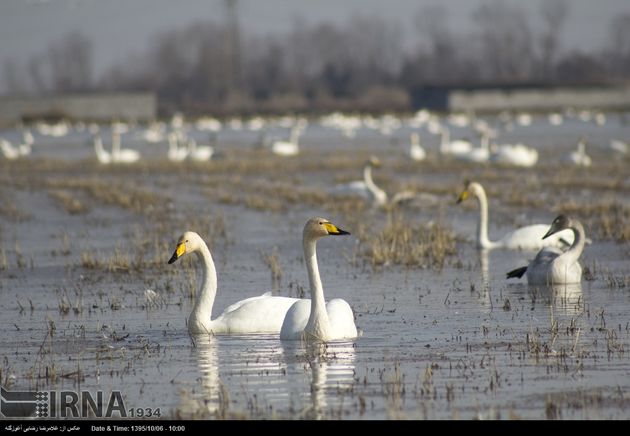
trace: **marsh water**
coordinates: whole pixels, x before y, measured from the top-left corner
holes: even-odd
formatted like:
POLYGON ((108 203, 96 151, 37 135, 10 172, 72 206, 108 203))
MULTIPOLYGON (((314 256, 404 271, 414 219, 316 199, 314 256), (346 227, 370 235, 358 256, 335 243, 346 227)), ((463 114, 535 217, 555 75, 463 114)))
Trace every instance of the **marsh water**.
MULTIPOLYGON (((411 163, 405 154, 411 127, 404 124, 386 135, 363 127, 351 139, 312 120, 300 139, 301 154, 294 158, 281 158, 255 146, 260 133, 227 127, 218 134, 219 157, 207 163, 167 162, 166 143, 147 144, 138 139, 139 126, 122 136, 124 146, 139 149, 144 158, 137 164, 102 166, 95 161, 88 133, 74 131, 62 139, 36 135, 31 156, 15 161, 0 160, 1 188, 0 230, 2 263, 0 272, 1 384, 8 390, 120 391, 129 415, 140 409, 169 418, 396 419, 629 419, 630 391, 630 247, 627 236, 630 184, 630 161, 606 149, 612 138, 630 139, 630 126, 622 114, 609 114, 604 126, 573 119, 551 127, 543 116, 503 134, 506 143, 521 141, 539 150, 540 161, 533 169, 456 163, 438 157, 438 138, 421 130, 422 144, 430 154, 425 162, 411 163), (215 316, 234 302, 269 291, 286 296, 308 296, 308 279, 302 258, 301 231, 310 216, 325 216, 353 235, 321 240, 318 245, 319 266, 327 299, 341 297, 351 304, 361 336, 355 341, 313 345, 282 341, 272 335, 190 337, 185 326, 199 282, 194 258, 167 265, 180 233, 195 229, 209 243, 217 268, 219 287, 213 312, 215 316), (478 218, 477 203, 454 204, 465 178, 482 181, 490 198, 490 237, 496 239, 520 224, 550 223, 559 212, 569 211, 584 221, 591 241, 580 260, 586 271, 582 284, 552 288, 528 287, 525 280, 505 280, 506 272, 526 264, 536 252, 476 250, 472 238, 478 218), (453 233, 456 248, 441 261, 375 264, 369 254, 370 243, 397 217, 411 224, 438 224, 453 233), (371 153, 381 157, 384 166, 374 172, 375 181, 390 192, 405 188, 431 193, 438 202, 392 211, 372 208, 361 200, 331 197, 326 192, 337 183, 361 178, 363 163, 371 153), (593 167, 571 168, 560 160, 586 134, 593 167)), ((452 128, 452 136, 473 136, 469 130, 452 128)), ((5 138, 19 137, 18 130, 1 132, 5 138)), ((269 132, 283 136, 287 129, 277 126, 269 132)), ((193 131, 201 142, 208 133, 193 131)))

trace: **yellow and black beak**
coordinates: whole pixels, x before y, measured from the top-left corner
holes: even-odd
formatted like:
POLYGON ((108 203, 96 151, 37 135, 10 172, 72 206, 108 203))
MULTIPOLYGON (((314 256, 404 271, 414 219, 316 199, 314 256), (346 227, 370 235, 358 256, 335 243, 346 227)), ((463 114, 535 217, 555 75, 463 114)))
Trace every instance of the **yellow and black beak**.
POLYGON ((177 246, 175 251, 170 259, 169 258, 168 264, 172 264, 173 263, 177 260, 184 254, 186 253, 186 247, 184 242, 180 242, 177 246))
POLYGON ((464 201, 468 199, 469 195, 469 191, 468 190, 464 190, 459 196, 456 202, 456 204, 459 204, 464 201))
POLYGON ((326 229, 327 230, 329 235, 350 235, 350 232, 348 232, 339 228, 333 224, 329 222, 323 224, 326 229))

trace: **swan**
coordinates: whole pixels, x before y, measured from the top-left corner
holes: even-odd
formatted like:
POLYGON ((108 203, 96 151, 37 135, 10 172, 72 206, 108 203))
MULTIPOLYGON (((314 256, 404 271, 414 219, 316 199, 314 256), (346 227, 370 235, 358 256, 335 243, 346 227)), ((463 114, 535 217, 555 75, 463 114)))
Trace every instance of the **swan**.
POLYGON ((24 130, 22 133, 22 143, 18 145, 19 156, 26 156, 30 155, 32 150, 32 146, 34 142, 33 134, 28 130, 24 130))
POLYGON ((628 144, 628 143, 618 139, 612 139, 609 144, 609 148, 614 151, 618 153, 625 154, 623 155, 628 154, 630 148, 628 144))
POLYGON ((121 127, 120 123, 116 123, 112 128, 112 144, 111 161, 114 163, 132 163, 137 162, 140 158, 140 154, 137 150, 121 148, 121 142, 120 137, 121 129, 127 128, 125 124, 121 125, 126 127, 121 127))
POLYGON ((195 161, 207 161, 211 159, 214 153, 214 148, 209 145, 198 145, 194 139, 190 138, 187 145, 188 147, 188 157, 195 161))
POLYGON ((113 161, 110 153, 104 149, 101 137, 99 134, 95 134, 93 140, 94 150, 98 161, 102 164, 109 164, 113 161))
POLYGON ((459 155, 469 153, 472 149, 472 145, 469 141, 465 140, 460 140, 450 141, 450 132, 447 127, 443 126, 441 130, 441 134, 440 153, 443 154, 459 155))
POLYGON ((344 299, 335 299, 325 302, 323 289, 317 263, 316 244, 319 238, 330 235, 346 235, 350 233, 340 229, 329 221, 323 218, 311 218, 306 222, 303 232, 303 242, 304 258, 307 266, 311 295, 311 299, 300 299, 292 304, 286 315, 280 331, 280 340, 312 340, 327 341, 345 339, 355 339, 358 335, 355 324, 353 312, 349 304, 344 299))
POLYGON ((267 333, 278 333, 288 310, 298 299, 294 298, 275 296, 266 293, 260 296, 244 299, 227 307, 221 315, 214 319, 211 318, 213 306, 217 290, 217 278, 215 266, 210 252, 206 244, 199 234, 188 230, 179 239, 174 253, 167 263, 172 264, 184 255, 195 253, 201 262, 202 268, 202 283, 194 306, 188 320, 188 329, 191 334, 201 334, 205 333, 220 334, 267 333))
POLYGON ((582 252, 586 241, 584 228, 578 220, 560 214, 553 222, 547 233, 542 237, 545 239, 561 231, 571 230, 576 238, 570 248, 565 252, 553 247, 544 247, 527 266, 516 269, 507 273, 507 278, 519 278, 526 273, 528 284, 533 285, 573 284, 581 282, 582 270, 578 260, 582 252))
POLYGON ((14 160, 20 157, 19 149, 15 147, 8 141, 6 139, 0 138, 0 149, 6 159, 10 160, 14 160))
POLYGON ((169 149, 168 150, 167 156, 170 161, 180 162, 186 159, 189 153, 189 149, 185 147, 179 147, 178 137, 176 132, 171 132, 168 136, 169 149))
POLYGON ((481 135, 480 147, 473 148, 468 152, 455 155, 455 158, 459 160, 476 163, 483 163, 488 161, 490 157, 489 140, 489 134, 484 131, 481 135))
POLYGON ((531 225, 519 228, 509 233, 497 241, 490 241, 488 238, 488 206, 487 197, 484 189, 481 184, 474 182, 469 182, 458 198, 457 203, 461 203, 471 196, 475 196, 478 200, 480 211, 480 216, 477 228, 476 243, 478 248, 487 249, 501 248, 525 250, 536 250, 551 245, 559 247, 565 247, 574 242, 574 236, 570 230, 559 232, 542 240, 548 229, 548 225, 540 224, 531 225))
POLYGON ((410 137, 410 143, 409 154, 410 158, 414 161, 423 161, 426 157, 426 151, 421 147, 420 142, 420 137, 417 132, 413 132, 410 137))
POLYGON ((577 149, 565 156, 564 161, 571 163, 577 166, 590 167, 592 163, 591 157, 586 154, 585 148, 586 144, 583 138, 578 142, 577 149))
POLYGON ((294 126, 291 131, 290 139, 287 141, 280 140, 272 142, 271 148, 272 152, 277 155, 284 156, 294 156, 299 154, 299 146, 298 141, 301 131, 301 130, 298 126, 294 126))
POLYGON ((332 191, 333 194, 359 196, 366 200, 371 200, 376 206, 382 206, 386 204, 388 198, 387 193, 376 185, 372 178, 372 168, 377 168, 381 166, 380 160, 376 156, 371 156, 365 164, 363 172, 364 177, 363 180, 346 183, 335 186, 332 191))
POLYGON ((496 150, 490 157, 490 161, 496 163, 525 167, 532 167, 537 163, 538 157, 538 152, 534 148, 528 147, 521 143, 516 144, 504 144, 496 146, 496 150))

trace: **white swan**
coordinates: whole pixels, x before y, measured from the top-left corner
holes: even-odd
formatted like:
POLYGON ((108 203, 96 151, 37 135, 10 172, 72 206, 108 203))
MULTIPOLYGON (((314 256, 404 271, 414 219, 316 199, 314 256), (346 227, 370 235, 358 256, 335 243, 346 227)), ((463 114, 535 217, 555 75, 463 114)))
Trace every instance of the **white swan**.
POLYGON ((629 153, 630 147, 627 143, 621 140, 617 139, 611 139, 609 144, 609 148, 614 151, 618 153, 624 154, 624 155, 629 153))
POLYGON ((294 156, 299 154, 299 146, 298 142, 301 130, 298 126, 294 126, 291 131, 290 139, 287 141, 278 140, 280 141, 274 141, 271 146, 271 149, 274 154, 282 156, 294 156))
POLYGON ((358 196, 366 200, 372 201, 373 205, 382 206, 386 204, 388 198, 387 193, 376 185, 372 178, 372 168, 377 168, 381 166, 380 160, 376 156, 371 156, 366 163, 363 172, 363 180, 355 181, 335 186, 331 191, 332 194, 358 196))
POLYGON ((113 161, 110 153, 104 149, 102 140, 100 134, 95 134, 93 140, 94 150, 98 161, 102 164, 109 164, 113 161))
POLYGON ((33 134, 28 130, 24 130, 22 133, 22 142, 18 146, 19 156, 26 156, 30 155, 32 150, 32 146, 34 142, 33 134))
POLYGON ((483 163, 488 161, 490 157, 489 139, 489 135, 485 130, 481 135, 480 146, 473 148, 467 153, 462 153, 455 155, 455 158, 459 160, 476 163, 483 163))
POLYGON ((472 145, 470 141, 464 140, 460 140, 450 141, 450 130, 446 126, 442 126, 441 131, 440 153, 442 154, 459 155, 468 153, 473 149, 472 145))
POLYGON ((178 136, 176 132, 172 132, 168 134, 168 142, 169 146, 167 154, 168 160, 176 162, 180 162, 186 159, 190 150, 186 147, 179 147, 178 136))
POLYGON ((10 160, 14 160, 20 157, 20 153, 18 148, 14 147, 10 142, 3 138, 0 138, 0 149, 6 159, 10 160))
POLYGON ((193 138, 189 138, 187 146, 188 146, 188 156, 191 160, 198 161, 207 161, 211 159, 214 153, 214 148, 209 145, 198 145, 193 138))
MULTIPOLYGON (((140 158, 140 153, 136 150, 125 148, 121 148, 121 140, 120 136, 121 130, 125 128, 121 126, 119 122, 112 127, 112 146, 111 159, 112 163, 132 163, 137 162, 140 158)), ((127 126, 123 124, 122 126, 127 126)))
POLYGON ((286 297, 273 296, 268 293, 240 301, 226 308, 219 317, 211 320, 212 310, 217 290, 217 278, 215 266, 210 252, 205 242, 196 232, 187 231, 179 238, 176 249, 168 263, 171 264, 186 254, 195 253, 201 262, 202 268, 202 284, 192 311, 188 319, 188 329, 191 334, 211 333, 216 334, 269 333, 278 333, 288 310, 299 299, 286 297))
POLYGON ((506 273, 508 278, 519 278, 526 273, 528 284, 533 285, 548 285, 581 283, 582 269, 579 263, 579 259, 585 244, 585 234, 583 226, 578 220, 570 218, 564 215, 560 215, 553 222, 547 233, 542 237, 545 239, 561 231, 571 230, 576 237, 570 248, 565 252, 553 247, 544 247, 528 265, 506 273))
POLYGON ((479 202, 480 216, 477 228, 476 243, 478 248, 487 249, 501 248, 525 250, 536 250, 546 246, 550 246, 565 247, 573 243, 574 239, 573 234, 569 229, 542 240, 548 229, 548 225, 540 224, 531 225, 519 228, 509 233, 497 241, 490 241, 488 238, 488 206, 487 197, 484 189, 479 183, 473 182, 469 182, 458 198, 457 203, 461 203, 471 196, 475 196, 479 202))
POLYGON ((538 152, 534 148, 528 147, 521 143, 516 144, 504 144, 495 146, 495 152, 490 157, 490 161, 496 163, 525 167, 532 167, 537 163, 538 157, 538 152))
POLYGON ((591 157, 586 154, 585 147, 586 147, 585 140, 581 138, 577 146, 577 150, 573 151, 564 157, 564 161, 572 164, 578 166, 589 167, 592 165, 592 161, 591 157))
POLYGON ((280 331, 280 340, 313 340, 326 341, 357 338, 358 334, 354 321, 354 316, 350 306, 344 299, 335 299, 325 302, 323 288, 318 268, 316 249, 317 240, 322 237, 330 235, 345 235, 350 233, 340 229, 326 219, 320 218, 312 218, 306 222, 303 232, 303 243, 304 257, 307 267, 310 287, 311 299, 301 299, 295 302, 288 311, 285 318, 280 331))
POLYGON ((413 132, 410 137, 410 141, 409 154, 410 158, 414 161, 421 161, 425 160, 426 156, 426 151, 421 147, 420 142, 420 137, 417 132, 413 132))

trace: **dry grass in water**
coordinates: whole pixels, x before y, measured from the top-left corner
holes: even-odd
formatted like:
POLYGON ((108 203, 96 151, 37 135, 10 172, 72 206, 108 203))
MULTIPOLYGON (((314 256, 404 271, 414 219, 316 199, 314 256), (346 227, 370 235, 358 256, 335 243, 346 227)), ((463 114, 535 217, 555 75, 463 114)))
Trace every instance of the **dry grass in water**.
POLYGON ((270 269, 271 275, 272 290, 279 290, 282 277, 282 269, 279 260, 277 247, 273 247, 272 253, 261 252, 261 257, 266 266, 270 269))
POLYGON ((396 215, 390 221, 380 232, 371 232, 363 226, 359 227, 360 254, 371 262, 373 267, 397 264, 409 267, 417 267, 426 268, 430 266, 439 268, 443 267, 447 257, 456 254, 455 233, 440 224, 426 225, 409 222, 400 216, 396 215))
POLYGON ((89 211, 87 206, 77 198, 75 197, 69 192, 65 190, 49 190, 48 194, 61 208, 71 215, 83 214, 89 211))

